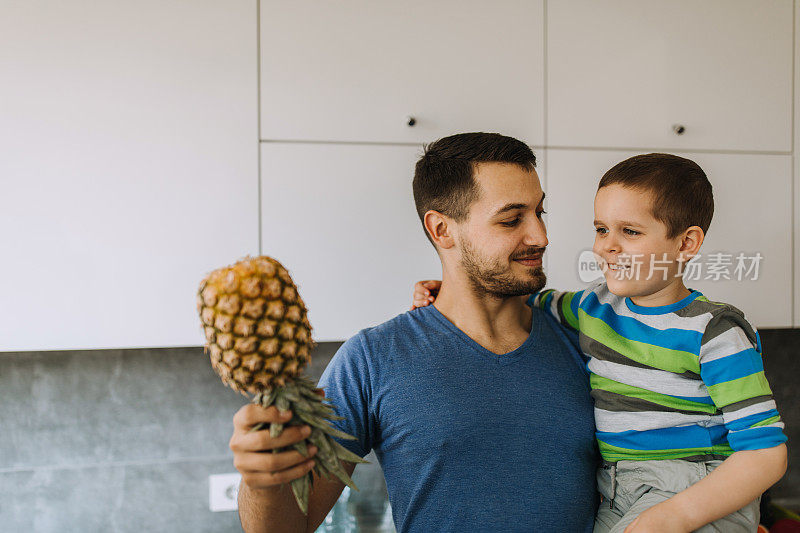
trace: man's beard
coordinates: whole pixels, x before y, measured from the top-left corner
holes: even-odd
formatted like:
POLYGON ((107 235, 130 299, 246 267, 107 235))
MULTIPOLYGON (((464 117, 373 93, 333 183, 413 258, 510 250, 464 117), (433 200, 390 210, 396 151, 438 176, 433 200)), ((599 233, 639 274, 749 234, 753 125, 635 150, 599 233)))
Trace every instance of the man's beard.
MULTIPOLYGON (((546 275, 541 267, 532 267, 528 269, 529 275, 522 279, 515 277, 509 266, 505 267, 497 260, 493 260, 482 257, 468 241, 460 239, 462 254, 461 263, 476 294, 484 294, 504 298, 530 294, 540 291, 546 285, 546 275)), ((543 248, 531 248, 518 254, 520 257, 542 252, 543 248)))

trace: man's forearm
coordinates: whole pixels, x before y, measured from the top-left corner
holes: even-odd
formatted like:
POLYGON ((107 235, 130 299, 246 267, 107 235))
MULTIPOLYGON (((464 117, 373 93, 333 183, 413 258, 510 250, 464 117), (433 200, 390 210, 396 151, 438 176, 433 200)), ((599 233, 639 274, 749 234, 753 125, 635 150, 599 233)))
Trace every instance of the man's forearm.
POLYGON ((248 484, 241 482, 238 496, 239 516, 244 533, 305 533, 307 529, 307 517, 302 514, 295 501, 291 488, 287 485, 279 485, 268 489, 255 491, 249 488, 248 484))
POLYGON ((671 508, 674 512, 683 517, 687 530, 692 531, 742 508, 754 500, 783 476, 786 470, 787 458, 786 446, 782 444, 772 448, 736 452, 702 480, 661 504, 671 508))

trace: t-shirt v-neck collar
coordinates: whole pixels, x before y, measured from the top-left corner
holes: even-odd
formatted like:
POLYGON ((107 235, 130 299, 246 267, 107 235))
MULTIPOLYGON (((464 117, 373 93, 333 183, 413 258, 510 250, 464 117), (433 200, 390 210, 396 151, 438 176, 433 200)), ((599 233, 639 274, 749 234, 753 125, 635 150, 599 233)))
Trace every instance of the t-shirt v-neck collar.
POLYGON ((536 341, 540 334, 541 320, 536 320, 535 313, 533 318, 530 333, 524 342, 518 347, 510 352, 503 354, 497 354, 485 348, 456 326, 433 305, 430 305, 423 308, 429 312, 431 316, 447 330, 461 339, 461 341, 474 351, 483 356, 489 357, 495 360, 498 364, 505 365, 512 363, 518 360, 528 351, 528 347, 536 341))

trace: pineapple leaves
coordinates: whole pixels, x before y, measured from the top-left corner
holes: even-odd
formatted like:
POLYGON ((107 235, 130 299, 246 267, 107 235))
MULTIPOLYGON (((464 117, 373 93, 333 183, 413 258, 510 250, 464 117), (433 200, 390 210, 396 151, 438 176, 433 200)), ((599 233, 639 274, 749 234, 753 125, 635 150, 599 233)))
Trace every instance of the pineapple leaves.
POLYGON ((331 442, 335 453, 337 457, 351 463, 357 464, 362 463, 368 463, 370 462, 365 460, 348 450, 338 443, 334 441, 331 442))
POLYGON ((271 438, 279 436, 286 427, 306 424, 312 427, 312 433, 307 439, 273 451, 274 454, 294 449, 304 457, 309 457, 308 447, 311 443, 319 449, 314 457, 315 464, 312 470, 302 477, 290 482, 291 488, 300 510, 307 515, 309 494, 313 487, 315 474, 329 480, 335 478, 355 491, 359 490, 343 467, 342 461, 354 464, 369 463, 340 444, 335 439, 355 440, 356 438, 333 427, 330 422, 344 419, 335 415, 335 406, 323 402, 330 401, 316 392, 315 383, 302 376, 285 386, 256 394, 252 402, 265 408, 274 405, 280 412, 291 411, 294 416, 285 423, 260 423, 253 427, 251 431, 269 429, 271 438))
POLYGON ((288 398, 284 395, 279 394, 275 400, 275 404, 278 410, 284 412, 290 409, 291 404, 288 398))
POLYGON ((280 423, 271 423, 269 429, 271 438, 277 438, 282 433, 284 425, 280 423))
POLYGON ((308 452, 307 445, 305 440, 304 440, 294 444, 294 448, 302 455, 305 457, 308 457, 308 452))
POLYGON ((307 515, 309 494, 309 482, 308 475, 305 475, 300 478, 296 479, 291 482, 291 487, 296 499, 298 506, 305 516, 307 515))

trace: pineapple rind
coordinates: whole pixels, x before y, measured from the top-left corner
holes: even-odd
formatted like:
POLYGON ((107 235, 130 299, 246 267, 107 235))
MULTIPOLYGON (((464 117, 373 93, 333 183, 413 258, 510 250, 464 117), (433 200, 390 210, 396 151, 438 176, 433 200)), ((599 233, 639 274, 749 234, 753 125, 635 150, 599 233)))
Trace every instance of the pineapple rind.
POLYGON ((290 382, 302 373, 302 369, 310 362, 310 352, 314 345, 311 334, 312 329, 307 317, 307 309, 286 269, 276 260, 266 256, 253 257, 248 256, 233 264, 209 273, 200 284, 197 297, 197 307, 206 341, 206 349, 210 352, 212 366, 224 383, 242 394, 263 392, 290 382))

